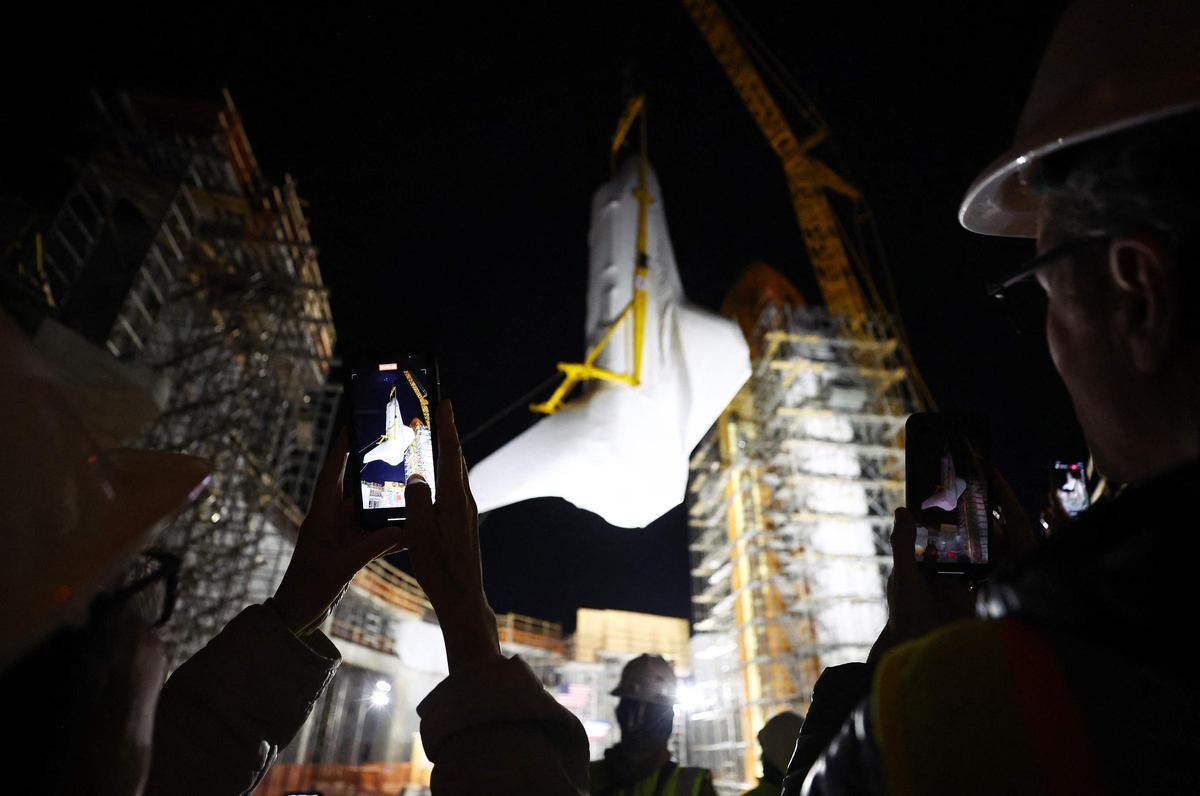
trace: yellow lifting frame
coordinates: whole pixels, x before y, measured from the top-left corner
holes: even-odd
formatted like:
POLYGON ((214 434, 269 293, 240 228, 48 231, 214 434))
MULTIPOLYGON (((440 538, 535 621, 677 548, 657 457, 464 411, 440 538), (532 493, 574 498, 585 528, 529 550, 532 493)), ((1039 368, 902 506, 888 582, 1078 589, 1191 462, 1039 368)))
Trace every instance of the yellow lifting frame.
POLYGON ((638 217, 633 297, 589 352, 582 363, 558 362, 556 368, 564 374, 564 379, 546 401, 529 405, 534 413, 551 414, 561 409, 568 394, 580 382, 590 380, 604 380, 637 387, 641 380, 646 306, 646 285, 648 273, 647 236, 647 210, 653 199, 648 186, 648 170, 645 95, 638 95, 631 100, 623 111, 610 147, 610 168, 615 174, 617 153, 623 145, 634 122, 639 120, 640 148, 638 184, 633 193, 638 203, 638 217), (595 360, 608 344, 619 325, 629 318, 633 320, 633 368, 631 373, 618 373, 595 365, 595 360))

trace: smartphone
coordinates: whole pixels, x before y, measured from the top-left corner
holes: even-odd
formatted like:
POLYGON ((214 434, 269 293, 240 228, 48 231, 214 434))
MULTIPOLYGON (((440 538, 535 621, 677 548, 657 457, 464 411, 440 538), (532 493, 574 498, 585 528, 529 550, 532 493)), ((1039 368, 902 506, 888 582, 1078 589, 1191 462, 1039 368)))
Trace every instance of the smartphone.
POLYGON ((1074 517, 1089 507, 1090 501, 1087 485, 1087 476, 1086 465, 1082 462, 1074 462, 1066 463, 1057 460, 1051 470, 1051 486, 1057 495, 1064 510, 1070 517, 1074 517))
POLYGON ((441 395, 437 361, 432 355, 417 353, 359 356, 348 359, 344 374, 350 442, 350 452, 345 480, 354 496, 360 524, 368 529, 401 524, 406 520, 405 489, 409 478, 416 474, 422 476, 436 498, 436 479, 437 435, 434 426, 434 412, 441 395))
POLYGON ((988 573, 991 526, 988 491, 988 473, 990 469, 991 441, 986 419, 976 415, 944 413, 915 413, 907 419, 905 430, 906 467, 906 503, 916 522, 916 556, 918 561, 942 574, 982 577, 988 573))

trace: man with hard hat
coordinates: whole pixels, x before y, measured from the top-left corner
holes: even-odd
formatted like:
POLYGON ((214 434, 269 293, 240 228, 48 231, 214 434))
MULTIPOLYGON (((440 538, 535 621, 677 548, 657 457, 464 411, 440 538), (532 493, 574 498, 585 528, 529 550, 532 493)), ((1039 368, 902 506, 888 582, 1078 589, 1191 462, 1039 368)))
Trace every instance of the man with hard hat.
POLYGON ((889 589, 890 622, 876 646, 869 695, 855 707, 805 777, 803 748, 820 737, 804 726, 786 793, 966 793, 1195 793, 1200 742, 1200 692, 1190 654, 1162 642, 1194 624, 1195 500, 1200 488, 1200 239, 1200 3, 1184 0, 1089 0, 1071 5, 1049 43, 1010 149, 969 187, 958 217, 970 232, 1036 240, 1036 257, 997 280, 991 292, 1012 306, 1026 290, 1098 467, 1110 482, 1123 485, 1114 499, 1083 512, 1035 550, 1026 520, 1009 500, 995 529, 1018 552, 979 589, 974 619, 945 624, 938 619, 946 593, 922 578, 912 559, 915 529, 908 511, 898 510, 893 535, 894 574, 889 589))
POLYGON ((673 728, 677 681, 671 665, 661 656, 644 654, 629 661, 623 669, 619 683, 611 693, 619 698, 616 713, 622 740, 605 751, 604 759, 592 762, 590 769, 590 793, 611 796, 691 796, 715 794, 709 770, 699 768, 681 767, 671 760, 667 747, 673 728))
POLYGON ((209 480, 209 462, 180 453, 120 448, 158 409, 120 363, 52 320, 42 320, 33 339, 0 310, 0 440, 0 646, 0 703, 10 729, 3 788, 10 793, 165 794, 250 792, 296 732, 341 662, 337 649, 317 628, 358 568, 397 545, 397 533, 353 534, 337 483, 345 456, 344 440, 326 464, 283 582, 271 600, 245 609, 203 649, 176 670, 164 688, 167 656, 153 629, 169 619, 181 560, 165 551, 151 549, 157 528, 195 500, 209 480))
POLYGON ((757 738, 760 746, 763 775, 756 787, 746 792, 742 796, 779 796, 781 792, 784 776, 796 745, 797 736, 804 721, 798 714, 791 711, 785 711, 775 715, 767 721, 759 732, 757 738))

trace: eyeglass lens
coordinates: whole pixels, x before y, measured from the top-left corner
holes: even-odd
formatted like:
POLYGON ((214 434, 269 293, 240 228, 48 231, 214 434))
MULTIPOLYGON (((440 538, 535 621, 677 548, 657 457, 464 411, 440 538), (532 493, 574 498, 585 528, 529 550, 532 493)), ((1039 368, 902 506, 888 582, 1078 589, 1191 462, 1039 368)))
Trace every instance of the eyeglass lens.
POLYGON ((126 578, 126 585, 121 591, 148 626, 159 627, 169 619, 174 607, 178 559, 172 555, 156 551, 145 554, 131 569, 126 578))

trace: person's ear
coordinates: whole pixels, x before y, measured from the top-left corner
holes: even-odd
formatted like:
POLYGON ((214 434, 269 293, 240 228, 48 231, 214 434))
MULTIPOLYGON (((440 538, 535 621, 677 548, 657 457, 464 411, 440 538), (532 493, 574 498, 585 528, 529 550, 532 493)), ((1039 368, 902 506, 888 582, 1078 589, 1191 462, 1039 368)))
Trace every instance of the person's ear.
POLYGON ((1169 359, 1178 325, 1181 300, 1178 289, 1175 258, 1158 240, 1150 236, 1130 235, 1115 239, 1110 246, 1108 264, 1113 293, 1112 304, 1114 329, 1117 345, 1125 350, 1133 367, 1140 372, 1149 374, 1159 371, 1169 359))

